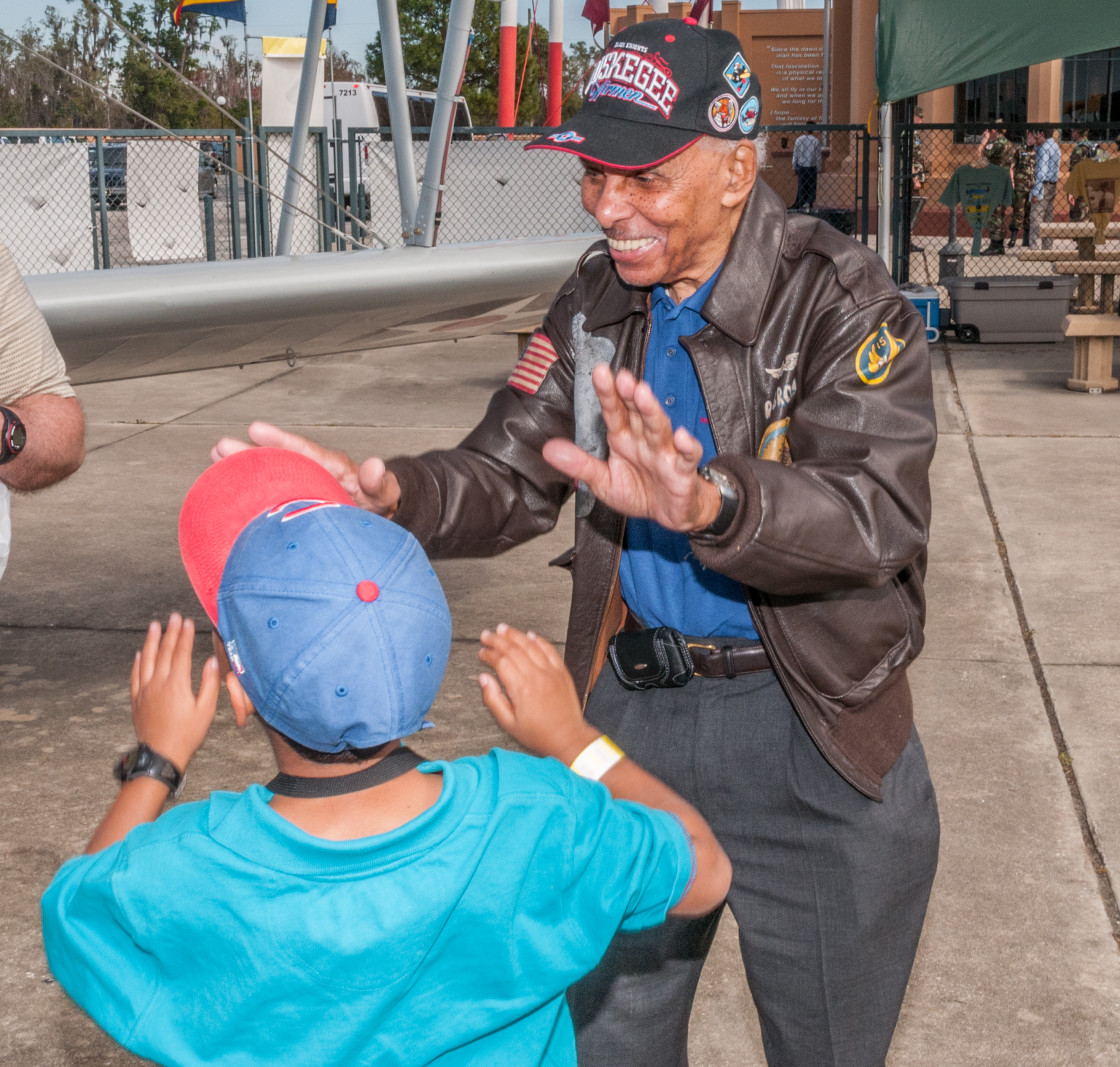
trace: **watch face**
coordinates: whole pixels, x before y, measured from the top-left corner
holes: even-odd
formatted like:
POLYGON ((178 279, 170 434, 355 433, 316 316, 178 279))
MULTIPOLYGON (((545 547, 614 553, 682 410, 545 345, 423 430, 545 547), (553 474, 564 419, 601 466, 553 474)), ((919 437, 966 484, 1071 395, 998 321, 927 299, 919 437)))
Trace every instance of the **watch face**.
POLYGON ((11 460, 22 451, 26 442, 26 428, 15 412, 5 408, 0 408, 0 419, 2 419, 2 433, 0 433, 0 463, 5 463, 11 460))

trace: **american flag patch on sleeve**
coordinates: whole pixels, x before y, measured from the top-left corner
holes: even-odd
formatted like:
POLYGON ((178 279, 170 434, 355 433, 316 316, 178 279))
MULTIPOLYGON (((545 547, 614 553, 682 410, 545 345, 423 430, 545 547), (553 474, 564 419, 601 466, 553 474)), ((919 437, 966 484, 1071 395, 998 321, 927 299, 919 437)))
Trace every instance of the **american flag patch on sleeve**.
POLYGON ((557 358, 557 353, 550 341, 543 331, 538 330, 533 333, 517 364, 509 377, 507 384, 514 388, 532 395, 538 391, 548 371, 557 358))

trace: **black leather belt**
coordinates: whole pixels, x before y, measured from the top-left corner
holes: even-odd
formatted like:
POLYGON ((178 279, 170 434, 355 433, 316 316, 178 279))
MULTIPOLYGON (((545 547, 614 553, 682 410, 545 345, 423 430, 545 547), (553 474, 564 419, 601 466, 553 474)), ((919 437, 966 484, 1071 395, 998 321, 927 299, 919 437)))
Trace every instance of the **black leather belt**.
POLYGON ((761 644, 745 646, 717 646, 713 644, 694 643, 691 639, 688 644, 696 675, 709 678, 733 678, 740 675, 773 669, 765 649, 761 644))

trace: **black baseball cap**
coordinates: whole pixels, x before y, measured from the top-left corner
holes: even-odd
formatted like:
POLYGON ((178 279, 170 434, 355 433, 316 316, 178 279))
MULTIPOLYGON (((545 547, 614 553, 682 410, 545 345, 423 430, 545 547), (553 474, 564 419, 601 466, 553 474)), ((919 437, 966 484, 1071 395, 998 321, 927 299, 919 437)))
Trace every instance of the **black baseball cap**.
POLYGON ((743 54, 738 37, 727 31, 700 27, 695 19, 653 19, 627 28, 615 36, 592 70, 582 109, 569 121, 525 147, 565 151, 612 168, 637 170, 655 166, 688 148, 703 135, 732 140, 756 137, 761 116, 761 86, 743 54))

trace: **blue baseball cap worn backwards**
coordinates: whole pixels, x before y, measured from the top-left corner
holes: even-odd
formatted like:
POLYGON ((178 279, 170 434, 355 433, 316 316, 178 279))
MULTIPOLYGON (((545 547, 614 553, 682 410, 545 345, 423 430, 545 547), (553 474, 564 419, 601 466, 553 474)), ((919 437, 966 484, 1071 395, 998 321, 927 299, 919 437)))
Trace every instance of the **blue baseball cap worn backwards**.
POLYGON ((423 727, 442 680, 450 648, 451 617, 440 583, 418 541, 402 527, 340 500, 334 479, 310 459, 277 449, 254 449, 235 454, 208 469, 187 495, 180 519, 180 543, 188 574, 224 640, 230 664, 262 718, 281 733, 318 752, 371 747, 411 734, 423 727), (220 573, 215 598, 208 604, 206 590, 220 573))

